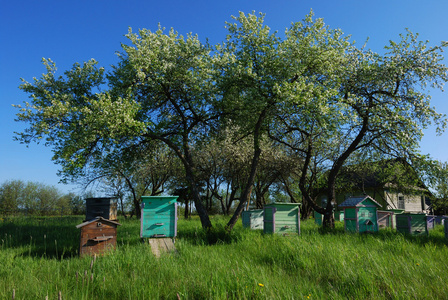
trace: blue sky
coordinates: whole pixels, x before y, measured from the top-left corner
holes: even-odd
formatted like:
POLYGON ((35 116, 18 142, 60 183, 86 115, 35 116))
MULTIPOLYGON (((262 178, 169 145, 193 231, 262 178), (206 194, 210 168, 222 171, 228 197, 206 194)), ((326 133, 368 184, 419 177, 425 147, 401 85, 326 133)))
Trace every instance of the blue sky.
MULTIPOLYGON (((115 52, 121 50, 121 44, 126 42, 125 34, 130 26, 135 30, 142 28, 156 30, 159 23, 164 27, 173 28, 181 34, 194 33, 204 42, 207 37, 212 44, 224 41, 226 33, 224 24, 240 11, 247 13, 254 11, 266 13, 265 24, 281 33, 293 22, 302 20, 312 8, 316 17, 323 18, 326 24, 333 28, 340 28, 354 40, 361 44, 369 37, 368 47, 380 53, 389 40, 398 40, 398 35, 408 29, 419 33, 422 40, 429 40, 432 46, 448 40, 448 1, 415 1, 411 0, 351 1, 322 0, 318 1, 300 0, 269 0, 247 1, 238 0, 216 1, 148 1, 82 0, 74 1, 18 0, 3 2, 0 7, 0 183, 13 179, 39 182, 56 186, 64 192, 77 191, 75 186, 58 184, 59 179, 56 175, 58 168, 51 160, 51 150, 41 145, 32 144, 28 147, 12 140, 14 131, 22 131, 25 125, 14 121, 17 111, 11 104, 20 104, 28 100, 27 95, 19 90, 20 78, 31 81, 33 77, 39 77, 45 70, 40 60, 44 57, 55 61, 60 73, 69 68, 76 62, 81 62, 94 58, 107 69, 117 62, 115 52)), ((437 137, 433 128, 426 130, 421 146, 421 152, 443 161, 448 161, 448 133, 437 137)), ((432 104, 441 113, 448 114, 447 92, 433 92, 432 104)))

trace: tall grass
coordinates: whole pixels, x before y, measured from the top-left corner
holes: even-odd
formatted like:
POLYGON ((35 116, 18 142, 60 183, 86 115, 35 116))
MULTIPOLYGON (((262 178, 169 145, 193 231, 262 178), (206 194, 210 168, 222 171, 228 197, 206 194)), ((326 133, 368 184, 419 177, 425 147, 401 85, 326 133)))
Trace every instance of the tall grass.
POLYGON ((79 232, 75 227, 83 218, 56 218, 11 219, 0 222, 0 299, 11 299, 14 290, 17 299, 56 299, 60 290, 63 299, 292 299, 445 299, 448 294, 447 273, 448 250, 441 226, 431 231, 429 237, 409 237, 387 230, 371 235, 346 234, 340 222, 334 231, 322 233, 312 221, 302 222, 302 235, 285 237, 245 229, 239 224, 230 235, 223 230, 226 219, 219 217, 213 218, 214 229, 207 233, 202 230, 198 219, 179 220, 176 252, 156 258, 152 255, 148 243, 142 243, 139 237, 139 222, 135 220, 122 220, 122 226, 118 227, 117 249, 106 256, 78 258, 79 232))

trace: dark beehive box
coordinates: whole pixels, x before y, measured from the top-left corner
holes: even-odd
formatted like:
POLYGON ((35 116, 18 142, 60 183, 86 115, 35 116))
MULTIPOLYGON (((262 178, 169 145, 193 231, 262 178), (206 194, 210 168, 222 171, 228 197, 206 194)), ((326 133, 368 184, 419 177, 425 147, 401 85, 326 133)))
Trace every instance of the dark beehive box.
POLYGON ((405 234, 420 235, 424 235, 428 234, 427 221, 426 215, 422 213, 404 213, 396 216, 396 227, 397 231, 405 234))
POLYGON ((445 217, 443 220, 444 225, 444 229, 445 237, 446 238, 448 239, 448 217, 445 217))
POLYGON ((81 229, 80 240, 80 248, 79 252, 80 256, 88 255, 101 254, 116 247, 117 227, 120 223, 110 220, 108 220, 102 217, 98 217, 94 219, 83 223, 76 226, 76 227, 81 229))
POLYGON ((87 198, 86 201, 86 221, 92 220, 99 216, 105 219, 113 220, 117 220, 117 200, 113 198, 87 198))

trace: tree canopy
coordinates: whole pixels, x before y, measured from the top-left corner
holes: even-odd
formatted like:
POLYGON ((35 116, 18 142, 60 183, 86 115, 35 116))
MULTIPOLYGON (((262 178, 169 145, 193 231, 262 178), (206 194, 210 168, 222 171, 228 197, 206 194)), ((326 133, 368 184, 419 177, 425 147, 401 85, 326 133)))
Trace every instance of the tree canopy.
POLYGON ((67 181, 82 176, 93 166, 106 166, 114 163, 111 157, 121 160, 117 165, 130 167, 137 156, 124 154, 151 144, 156 140, 163 143, 180 161, 197 211, 205 228, 212 227, 201 193, 203 186, 211 190, 211 175, 199 150, 207 145, 220 145, 224 133, 247 151, 247 137, 251 142, 249 159, 235 160, 235 164, 246 164, 244 168, 227 164, 228 169, 244 170, 245 178, 236 180, 236 174, 223 169, 219 178, 238 187, 239 201, 234 214, 227 225, 231 229, 251 197, 254 184, 259 185, 259 195, 265 189, 256 180, 283 182, 292 197, 290 177, 298 181, 303 201, 325 215, 325 225, 332 226, 331 214, 337 178, 343 166, 358 154, 373 157, 372 152, 384 157, 402 157, 410 161, 420 157, 418 146, 424 128, 434 124, 440 130, 444 130, 446 119, 430 106, 430 88, 441 88, 448 79, 447 68, 442 62, 441 50, 447 43, 432 48, 411 32, 401 35, 398 42, 391 41, 383 54, 356 45, 338 29, 331 29, 320 19, 314 19, 312 12, 300 22, 293 23, 282 38, 264 24, 264 15, 241 13, 226 25, 229 33, 224 42, 215 46, 203 43, 194 35, 181 36, 173 28, 167 32, 160 26, 155 32, 145 29, 134 32, 130 29, 127 35, 129 42, 118 55, 119 63, 107 72, 93 60, 81 64, 77 63, 62 76, 56 77, 56 66, 50 59, 42 60, 48 72, 30 83, 24 80, 20 88, 30 95, 31 101, 19 106, 18 121, 27 122, 30 126, 16 135, 17 140, 26 143, 42 141, 54 150, 54 160, 62 166, 61 173, 67 181), (269 136, 272 147, 280 147, 287 157, 283 161, 295 164, 294 168, 281 168, 276 178, 268 176, 266 169, 260 167, 264 142, 269 136), (324 208, 316 203, 314 193, 322 183, 330 200, 324 208))

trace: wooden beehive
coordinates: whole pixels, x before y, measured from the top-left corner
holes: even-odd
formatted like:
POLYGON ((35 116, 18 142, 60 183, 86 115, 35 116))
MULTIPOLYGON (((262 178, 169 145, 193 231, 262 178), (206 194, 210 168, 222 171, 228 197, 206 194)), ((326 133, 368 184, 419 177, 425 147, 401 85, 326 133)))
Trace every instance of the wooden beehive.
POLYGON ((362 197, 351 197, 349 198, 339 205, 339 207, 344 209, 344 216, 345 230, 348 232, 378 232, 378 217, 377 210, 382 206, 369 196, 364 196, 362 197))
POLYGON ((378 210, 377 212, 378 216, 378 224, 379 228, 394 228, 394 213, 391 211, 382 211, 378 210))
POLYGON ((421 235, 425 235, 428 233, 426 215, 422 213, 405 213, 396 215, 396 227, 397 231, 404 234, 421 235))
POLYGON ((257 209, 255 210, 243 211, 242 214, 242 221, 243 227, 249 228, 252 229, 263 229, 263 209, 257 209))
POLYGON ((315 223, 320 226, 322 225, 323 219, 323 215, 319 213, 316 211, 314 211, 314 215, 315 223))
POLYGON ((76 226, 76 227, 81 229, 80 240, 80 245, 79 256, 101 254, 116 247, 117 227, 119 224, 118 222, 106 219, 102 217, 96 217, 95 219, 85 222, 76 226))
POLYGON ((334 213, 334 217, 336 221, 343 221, 344 219, 344 211, 335 211, 334 213))
POLYGON ((117 220, 117 199, 112 198, 101 197, 103 198, 86 198, 86 221, 92 220, 99 216, 111 220, 117 220))
POLYGON ((177 234, 177 201, 178 196, 142 196, 141 230, 141 238, 167 238, 169 237, 174 238, 177 234))
POLYGON ((444 217, 446 218, 443 218, 444 227, 445 237, 446 238, 448 239, 448 217, 444 217))
POLYGON ((263 214, 264 230, 265 233, 271 233, 288 234, 295 233, 300 234, 300 203, 274 203, 265 206, 263 214))
POLYGON ((429 230, 434 229, 436 218, 436 216, 432 215, 428 215, 426 216, 427 228, 429 230))

